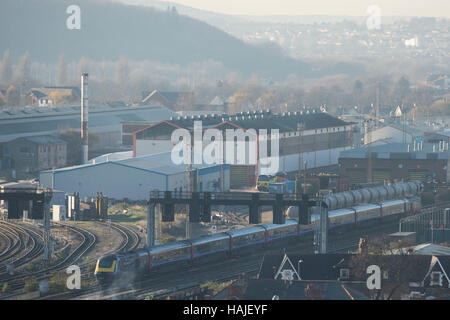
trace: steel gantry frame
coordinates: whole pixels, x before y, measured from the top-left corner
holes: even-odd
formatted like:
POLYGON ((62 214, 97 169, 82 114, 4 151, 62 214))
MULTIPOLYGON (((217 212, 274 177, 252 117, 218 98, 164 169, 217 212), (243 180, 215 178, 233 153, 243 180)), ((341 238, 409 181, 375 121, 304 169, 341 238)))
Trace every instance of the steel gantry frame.
POLYGON ((249 224, 259 224, 261 221, 259 208, 263 206, 271 206, 273 209, 273 224, 285 224, 285 208, 291 206, 295 206, 299 208, 299 224, 309 224, 310 220, 310 214, 308 209, 313 206, 318 206, 322 208, 327 208, 326 203, 320 198, 309 199, 307 195, 287 194, 272 194, 240 192, 183 192, 161 191, 151 191, 148 204, 147 217, 147 246, 151 247, 155 245, 155 224, 156 226, 155 212, 156 204, 162 207, 162 221, 167 222, 174 221, 175 204, 184 204, 189 206, 188 214, 190 223, 211 222, 211 206, 217 205, 238 206, 249 206, 249 224))

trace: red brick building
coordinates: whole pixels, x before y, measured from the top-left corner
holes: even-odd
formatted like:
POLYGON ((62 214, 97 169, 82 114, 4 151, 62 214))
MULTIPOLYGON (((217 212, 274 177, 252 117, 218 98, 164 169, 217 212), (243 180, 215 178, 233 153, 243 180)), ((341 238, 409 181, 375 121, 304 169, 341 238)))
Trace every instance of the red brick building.
POLYGON ((367 147, 351 150, 341 152, 339 159, 339 168, 341 175, 350 177, 351 184, 356 184, 367 183, 370 172, 368 168, 370 164, 371 168, 372 182, 395 181, 432 180, 438 183, 446 183, 450 181, 449 162, 449 151, 445 148, 439 149, 439 145, 427 144, 423 144, 423 149, 416 151, 412 151, 412 145, 397 143, 399 144, 393 144, 374 146, 370 148, 371 157, 371 165, 368 158, 369 150, 367 147))

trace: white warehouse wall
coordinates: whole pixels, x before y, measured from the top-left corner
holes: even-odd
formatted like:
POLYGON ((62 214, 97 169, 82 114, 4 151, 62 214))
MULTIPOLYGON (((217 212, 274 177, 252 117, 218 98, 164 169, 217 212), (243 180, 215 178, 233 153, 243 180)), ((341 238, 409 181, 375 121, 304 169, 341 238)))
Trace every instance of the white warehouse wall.
POLYGON ((102 192, 106 197, 117 199, 129 198, 131 200, 145 200, 149 198, 149 192, 156 189, 162 190, 166 190, 167 184, 167 175, 156 173, 111 162, 101 163, 102 164, 84 166, 67 169, 63 169, 52 171, 45 171, 40 173, 39 183, 41 187, 54 188, 69 193, 79 192, 80 197, 95 197, 97 192, 102 192))
POLYGON ((136 139, 136 156, 138 157, 140 156, 154 154, 166 152, 171 152, 175 144, 172 143, 171 140, 146 140, 136 139))
MULTIPOLYGON (((307 167, 308 169, 327 166, 334 165, 338 164, 339 152, 346 150, 351 148, 349 147, 343 147, 341 148, 337 148, 312 152, 302 153, 302 169, 304 169, 303 161, 307 160, 307 167)), ((292 154, 290 155, 280 156, 279 161, 279 171, 287 172, 298 171, 299 154, 292 154)), ((261 164, 258 168, 258 174, 261 174, 261 164)))

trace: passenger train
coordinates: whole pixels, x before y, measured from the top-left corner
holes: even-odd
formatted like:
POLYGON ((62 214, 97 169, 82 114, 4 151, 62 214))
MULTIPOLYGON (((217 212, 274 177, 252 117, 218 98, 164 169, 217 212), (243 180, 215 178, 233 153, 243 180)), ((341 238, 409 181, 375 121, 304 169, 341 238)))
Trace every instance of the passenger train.
MULTIPOLYGON (((311 224, 305 225, 298 224, 298 219, 288 219, 285 224, 276 224, 270 223, 233 230, 203 237, 156 246, 149 249, 140 249, 127 253, 106 255, 98 259, 95 271, 96 279, 103 288, 113 285, 126 285, 139 278, 173 270, 181 270, 185 267, 209 261, 219 261, 251 251, 262 250, 270 246, 283 244, 294 240, 299 240, 307 234, 314 231, 315 225, 319 218, 318 214, 311 214, 311 224)), ((333 210, 328 212, 328 228, 344 233, 354 227, 364 225, 368 226, 375 225, 382 219, 389 219, 402 214, 415 214, 421 207, 421 198, 416 196, 403 199, 386 201, 375 204, 358 205, 350 208, 333 210)), ((287 215, 292 218, 295 214, 296 207, 290 207, 287 211, 287 215)))

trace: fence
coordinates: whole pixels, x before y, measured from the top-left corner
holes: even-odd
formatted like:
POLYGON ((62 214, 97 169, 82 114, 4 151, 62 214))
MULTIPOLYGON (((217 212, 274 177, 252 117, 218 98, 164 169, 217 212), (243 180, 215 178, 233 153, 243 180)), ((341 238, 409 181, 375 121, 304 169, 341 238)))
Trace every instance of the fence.
POLYGON ((416 240, 418 243, 429 242, 435 243, 450 242, 450 209, 432 207, 422 210, 422 213, 417 215, 405 218, 400 221, 400 232, 416 232, 416 240))

